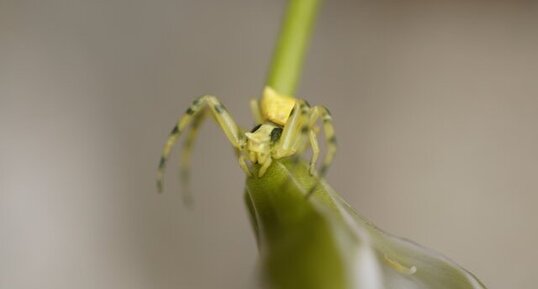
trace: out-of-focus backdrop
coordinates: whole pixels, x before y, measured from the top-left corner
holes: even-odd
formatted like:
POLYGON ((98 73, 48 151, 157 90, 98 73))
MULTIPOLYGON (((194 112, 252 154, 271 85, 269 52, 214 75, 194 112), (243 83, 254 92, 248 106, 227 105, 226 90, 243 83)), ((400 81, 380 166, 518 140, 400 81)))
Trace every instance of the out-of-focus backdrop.
MULTIPOLYGON (((208 93, 218 95, 245 128, 252 126, 247 100, 260 94, 285 1, 264 0, 210 1, 191 0, 133 1, 1 0, 0 5, 0 289, 132 288, 248 288, 255 283, 257 252, 242 199, 244 177, 223 134, 211 122, 204 126, 194 156, 192 182, 196 200, 193 210, 182 207, 175 165, 170 165, 165 195, 155 194, 154 178, 161 147, 178 116, 182 114, 195 96, 208 93)), ((382 1, 342 0, 326 1, 317 26, 299 95, 313 103, 327 105, 333 112, 341 149, 327 179, 359 212, 384 229, 440 251, 480 277, 491 288, 536 289, 538 248, 538 8, 535 1, 382 1)))

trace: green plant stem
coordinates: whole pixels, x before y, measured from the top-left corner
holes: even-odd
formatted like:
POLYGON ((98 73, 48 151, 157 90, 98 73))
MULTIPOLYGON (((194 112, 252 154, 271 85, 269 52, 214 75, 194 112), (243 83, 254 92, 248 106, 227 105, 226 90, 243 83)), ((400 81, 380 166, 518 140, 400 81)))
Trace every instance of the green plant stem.
POLYGON ((279 93, 294 96, 300 76, 306 52, 321 0, 290 0, 286 11, 277 43, 271 63, 271 65, 266 84, 274 89, 279 93))

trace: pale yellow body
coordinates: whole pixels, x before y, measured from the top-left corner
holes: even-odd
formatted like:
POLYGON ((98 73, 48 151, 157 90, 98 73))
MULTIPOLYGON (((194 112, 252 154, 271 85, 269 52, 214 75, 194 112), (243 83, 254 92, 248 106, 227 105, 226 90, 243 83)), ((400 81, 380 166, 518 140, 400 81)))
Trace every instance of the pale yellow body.
POLYGON ((292 97, 278 94, 275 90, 269 87, 265 87, 263 95, 261 99, 260 108, 263 119, 267 120, 279 125, 284 126, 288 119, 292 110, 296 103, 296 99, 292 97))
POLYGON ((158 191, 162 190, 164 170, 172 147, 185 129, 191 124, 193 125, 186 140, 181 163, 181 175, 185 186, 187 186, 191 151, 198 127, 209 112, 220 126, 237 153, 240 166, 247 174, 251 175, 251 165, 259 164, 258 176, 262 177, 274 159, 289 157, 302 152, 310 145, 312 152, 310 170, 313 175, 316 171, 316 164, 320 153, 317 138, 318 127, 317 122, 321 120, 327 142, 327 152, 324 163, 320 170, 320 176, 324 175, 334 156, 336 149, 336 143, 331 117, 327 109, 321 106, 310 107, 305 101, 280 94, 270 87, 266 87, 259 102, 255 100, 251 101, 251 108, 255 119, 258 124, 251 132, 243 132, 217 98, 213 96, 203 96, 196 99, 172 130, 164 147, 159 165, 157 180, 158 191))

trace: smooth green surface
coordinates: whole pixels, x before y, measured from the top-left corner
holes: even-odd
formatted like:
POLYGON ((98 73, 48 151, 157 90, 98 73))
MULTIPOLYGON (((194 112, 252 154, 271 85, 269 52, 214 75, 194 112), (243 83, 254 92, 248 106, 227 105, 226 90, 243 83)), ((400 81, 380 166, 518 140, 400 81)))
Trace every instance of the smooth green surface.
POLYGON ((463 289, 486 288, 474 276, 440 254, 409 241, 395 237, 382 231, 358 214, 336 193, 325 183, 319 183, 314 193, 309 199, 305 199, 305 195, 314 184, 318 183, 317 179, 309 174, 306 164, 276 160, 262 178, 251 177, 247 179, 247 188, 245 197, 258 242, 266 288, 275 289, 338 289, 342 288, 365 289, 463 289))
POLYGON ((304 194, 299 188, 312 186, 311 179, 288 178, 280 163, 276 163, 262 178, 251 178, 247 180, 247 191, 245 199, 250 210, 257 237, 264 268, 266 281, 271 284, 271 288, 326 288, 339 289, 347 288, 344 273, 344 264, 339 247, 331 231, 331 226, 326 218, 305 199, 304 194), (297 187, 302 180, 306 182, 297 187))
POLYGON ((277 43, 274 52, 268 77, 266 84, 282 94, 293 96, 295 92, 300 76, 305 56, 312 30, 321 0, 290 0, 286 12, 277 43))

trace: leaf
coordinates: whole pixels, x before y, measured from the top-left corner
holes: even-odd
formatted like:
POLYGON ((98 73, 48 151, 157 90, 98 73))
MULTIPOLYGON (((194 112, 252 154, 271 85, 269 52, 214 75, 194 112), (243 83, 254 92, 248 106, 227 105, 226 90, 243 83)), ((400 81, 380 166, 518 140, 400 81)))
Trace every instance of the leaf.
POLYGON ((260 178, 252 177, 247 179, 245 198, 257 239, 261 257, 263 278, 266 288, 277 289, 403 289, 401 288, 458 289, 485 288, 483 284, 473 275, 441 255, 407 240, 401 239, 384 232, 358 214, 326 183, 309 174, 306 164, 300 162, 296 164, 289 160, 277 161, 273 163, 264 176, 260 178), (306 200, 305 195, 315 185, 315 192, 306 200))

